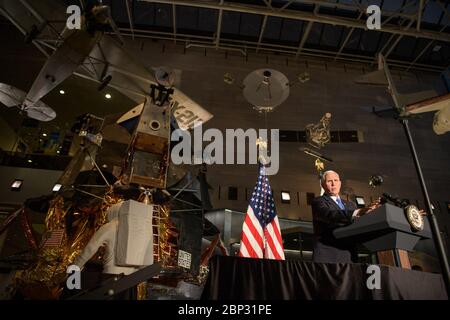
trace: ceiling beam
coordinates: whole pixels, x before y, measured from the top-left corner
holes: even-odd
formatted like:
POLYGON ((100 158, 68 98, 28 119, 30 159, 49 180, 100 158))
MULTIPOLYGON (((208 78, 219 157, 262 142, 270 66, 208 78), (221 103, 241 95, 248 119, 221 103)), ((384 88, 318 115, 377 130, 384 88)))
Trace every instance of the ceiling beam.
MULTIPOLYGON (((415 0, 411 0, 413 1, 410 1, 401 7, 399 8, 394 12, 386 19, 381 23, 381 28, 382 28, 392 19, 396 17, 400 17, 401 12, 408 8, 416 5, 416 1, 415 0)), ((413 14, 411 15, 409 15, 409 19, 410 19, 415 15, 413 14)))
POLYGON ((134 41, 134 32, 133 23, 132 19, 131 12, 129 4, 129 0, 125 0, 126 7, 129 21, 130 29, 132 33, 132 38, 134 41))
POLYGON ((177 34, 176 17, 176 6, 174 3, 172 6, 172 14, 173 26, 174 42, 176 45, 177 38, 177 34))
MULTIPOLYGON (((263 36, 264 34, 267 21, 268 17, 267 15, 264 15, 260 30, 259 36, 258 38, 258 42, 256 50, 257 53, 259 51, 259 47, 262 41, 263 36)), ((263 2, 265 2, 267 6, 273 9, 273 8, 271 5, 272 0, 268 0, 270 1, 268 3, 266 0, 263 2)))
MULTIPOLYGON (((13 16, 9 15, 9 13, 0 7, 0 13, 10 21, 18 30, 22 32, 23 36, 27 34, 27 30, 25 30, 13 16)), ((36 47, 42 53, 48 58, 50 57, 50 55, 41 45, 37 40, 32 40, 32 42, 36 47)))
MULTIPOLYGON (((308 38, 313 25, 313 21, 309 21, 306 28, 305 27, 305 31, 299 45, 298 49, 296 53, 296 57, 298 57, 304 46, 308 38)), ((319 12, 320 6, 318 5, 316 5, 314 9, 313 14, 317 14, 318 10, 319 12)))
POLYGON ((435 43, 434 39, 433 41, 432 39, 423 49, 411 63, 407 68, 405 71, 406 72, 416 63, 429 48, 431 45, 435 43))
POLYGON ((446 6, 439 1, 436 1, 437 4, 442 8, 443 12, 447 17, 449 19, 450 19, 450 15, 446 8, 446 6))
MULTIPOLYGON (((190 34, 182 34, 178 33, 178 37, 188 41, 191 46, 205 46, 211 48, 215 48, 215 37, 211 36, 197 36, 190 34)), ((255 50, 257 45, 257 41, 249 41, 233 39, 228 39, 227 44, 219 47, 219 49, 228 50, 236 50, 241 51, 244 46, 248 50, 255 50)), ((266 43, 261 43, 259 51, 276 52, 289 55, 295 55, 298 48, 297 46, 281 45, 266 43)), ((173 33, 171 32, 154 31, 135 29, 136 37, 166 40, 173 41, 173 33)), ((373 57, 365 55, 352 54, 346 53, 341 53, 341 56, 337 58, 341 61, 364 63, 370 66, 373 62, 373 57)), ((325 50, 304 48, 302 54, 302 55, 328 59, 331 61, 335 58, 335 52, 325 50)), ((412 69, 433 72, 441 72, 446 69, 446 66, 442 66, 416 63, 412 69)), ((389 65, 405 69, 409 66, 409 62, 392 59, 388 60, 389 65)), ((127 33, 129 30, 125 28, 120 28, 120 31, 125 33, 126 37, 131 35, 127 33)))
MULTIPOLYGON (((396 47, 403 37, 405 35, 399 35, 391 47, 384 55, 385 58, 387 58, 396 47)), ((418 12, 415 18, 410 20, 410 21, 406 27, 405 26, 405 30, 409 30, 412 25, 416 20, 418 24, 419 13, 420 12, 418 12)), ((427 4, 429 0, 428 0, 425 2, 425 6, 427 4)))
MULTIPOLYGON (((223 10, 222 8, 219 8, 218 19, 216 33, 215 45, 216 49, 218 49, 220 44, 220 38, 222 22, 223 10)), ((218 5, 223 5, 224 0, 220 0, 220 4, 218 5)))
MULTIPOLYGON (((396 34, 391 34, 389 38, 383 46, 376 54, 374 58, 374 63, 378 60, 378 56, 379 54, 384 52, 391 42, 396 36, 396 34)), ((405 9, 413 4, 415 5, 416 4, 415 0, 411 0, 413 1, 410 1, 398 9, 398 11, 401 11, 405 9)), ((382 22, 381 27, 383 28, 384 26, 393 16, 389 17, 389 18, 382 22)), ((405 21, 401 21, 399 27, 402 28, 403 22, 405 21)))
MULTIPOLYGON (((346 3, 332 2, 324 0, 290 0, 289 4, 295 3, 308 4, 319 5, 322 7, 328 7, 346 10, 352 11, 353 10, 359 11, 365 13, 368 6, 367 4, 361 4, 356 1, 352 1, 355 3, 354 5, 346 3)), ((398 14, 394 11, 388 11, 382 10, 382 15, 390 16, 394 15, 406 18, 410 18, 415 14, 399 13, 398 14)))
POLYGON ((256 51, 257 52, 259 51, 259 47, 260 47, 265 30, 265 29, 267 22, 268 17, 266 14, 263 19, 262 24, 260 30, 260 34, 259 34, 257 46, 256 51))
MULTIPOLYGON (((432 45, 437 41, 431 40, 422 50, 411 63, 407 68, 405 71, 406 72, 416 63, 429 48, 432 45)), ((440 32, 444 30, 447 27, 448 23, 441 28, 440 32)))
MULTIPOLYGON (((212 9, 219 10, 219 17, 221 20, 221 13, 223 10, 237 12, 273 16, 283 18, 312 22, 317 22, 327 24, 358 28, 366 30, 366 23, 352 19, 329 15, 314 15, 313 13, 293 10, 274 11, 270 10, 266 7, 254 5, 247 5, 234 3, 214 2, 202 0, 139 0, 146 2, 173 4, 212 9)), ((429 31, 405 30, 396 26, 386 26, 378 31, 405 36, 410 36, 420 38, 450 42, 450 34, 444 33, 440 33, 433 31, 429 31)))
MULTIPOLYGON (((385 58, 387 58, 396 47, 397 45, 404 36, 405 35, 399 35, 393 44, 389 49, 384 55, 385 58)), ((415 20, 413 20, 415 19, 411 20, 405 28, 405 30, 407 30, 411 27, 415 20)))
POLYGON ((263 0, 263 1, 270 10, 275 11, 275 10, 272 6, 271 4, 272 0, 263 0))
POLYGON ((422 13, 424 5, 424 0, 420 0, 418 10, 418 15, 416 29, 418 31, 420 31, 420 26, 422 17, 422 13))
POLYGON ((34 17, 39 20, 39 22, 43 24, 47 22, 46 21, 26 0, 19 0, 25 8, 27 8, 34 17))
MULTIPOLYGON (((349 31, 349 32, 346 37, 344 41, 336 54, 335 61, 337 58, 341 53, 345 47, 349 40, 355 29, 353 26, 349 31)), ((361 12, 358 17, 358 20, 362 17, 363 13, 361 12)))
POLYGON ((291 5, 295 0, 291 0, 289 1, 280 8, 277 10, 281 12, 282 11, 291 5))

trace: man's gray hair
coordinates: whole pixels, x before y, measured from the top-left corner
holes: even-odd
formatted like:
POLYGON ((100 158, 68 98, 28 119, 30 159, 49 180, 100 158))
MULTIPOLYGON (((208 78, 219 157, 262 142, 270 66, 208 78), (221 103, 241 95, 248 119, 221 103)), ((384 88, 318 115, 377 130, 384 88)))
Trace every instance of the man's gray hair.
POLYGON ((325 171, 322 175, 321 180, 321 184, 324 184, 326 180, 326 175, 330 173, 334 173, 338 175, 338 176, 340 175, 336 172, 332 170, 329 170, 325 171))

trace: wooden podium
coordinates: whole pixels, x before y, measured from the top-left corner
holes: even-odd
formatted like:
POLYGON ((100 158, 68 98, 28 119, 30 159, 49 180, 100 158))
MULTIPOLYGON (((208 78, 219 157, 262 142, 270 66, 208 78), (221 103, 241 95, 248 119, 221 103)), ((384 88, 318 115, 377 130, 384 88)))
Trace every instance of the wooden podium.
POLYGON ((424 219, 424 228, 420 231, 414 231, 407 220, 403 209, 387 203, 373 211, 361 217, 351 225, 341 228, 337 228, 334 232, 334 236, 338 239, 346 240, 356 242, 361 244, 370 251, 377 253, 378 261, 381 264, 411 269, 408 255, 408 251, 412 251, 417 243, 421 239, 428 239, 432 237, 431 231, 428 221, 424 219))

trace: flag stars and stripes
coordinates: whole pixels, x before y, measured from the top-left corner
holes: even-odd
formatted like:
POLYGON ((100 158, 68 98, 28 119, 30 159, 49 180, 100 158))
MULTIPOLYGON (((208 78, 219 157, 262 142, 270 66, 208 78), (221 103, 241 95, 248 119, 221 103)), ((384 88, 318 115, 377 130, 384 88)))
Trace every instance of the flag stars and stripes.
POLYGON ((242 234, 241 247, 239 255, 245 257, 265 258, 274 259, 280 259, 284 260, 284 250, 282 242, 280 228, 274 203, 274 200, 268 178, 265 174, 265 169, 260 165, 261 170, 249 204, 242 234))

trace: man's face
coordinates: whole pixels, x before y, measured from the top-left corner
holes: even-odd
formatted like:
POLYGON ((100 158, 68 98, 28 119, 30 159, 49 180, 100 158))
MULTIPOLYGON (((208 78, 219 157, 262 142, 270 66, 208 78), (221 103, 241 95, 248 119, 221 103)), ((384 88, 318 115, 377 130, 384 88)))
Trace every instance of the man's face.
POLYGON ((334 196, 338 196, 340 191, 341 186, 341 182, 338 174, 334 173, 335 172, 331 172, 326 174, 325 181, 323 185, 322 186, 327 193, 334 196))

